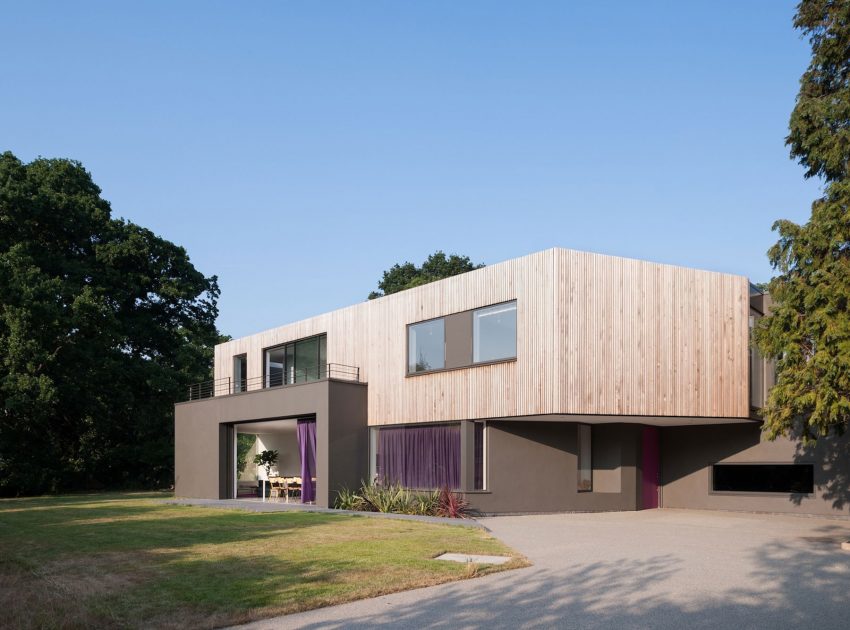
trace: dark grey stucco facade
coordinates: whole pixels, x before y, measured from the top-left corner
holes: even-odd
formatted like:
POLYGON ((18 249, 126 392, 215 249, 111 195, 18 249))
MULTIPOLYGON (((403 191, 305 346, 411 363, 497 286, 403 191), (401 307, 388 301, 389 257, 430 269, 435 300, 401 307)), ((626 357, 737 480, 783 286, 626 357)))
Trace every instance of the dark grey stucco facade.
POLYGON ((846 456, 850 436, 821 438, 815 445, 808 446, 799 441, 785 438, 769 441, 762 435, 760 423, 719 426, 691 426, 663 428, 661 433, 662 489, 663 507, 798 513, 828 515, 850 515, 850 462, 846 456), (733 493, 713 492, 711 486, 711 466, 716 463, 789 464, 793 463, 812 464, 814 473, 814 492, 805 494, 777 493, 733 493))
POLYGON ((470 492, 467 496, 473 506, 485 513, 510 513, 630 510, 639 509, 640 457, 640 425, 612 424, 598 425, 593 428, 593 492, 579 492, 577 478, 578 445, 577 440, 577 423, 554 421, 536 421, 504 419, 488 422, 487 473, 486 490, 478 492, 470 492))
POLYGON ((314 418, 316 422, 316 504, 326 507, 333 504, 333 492, 341 487, 356 487, 367 475, 367 441, 366 388, 364 384, 327 379, 319 381, 242 393, 177 404, 175 408, 175 493, 179 496, 218 499, 232 498, 234 493, 233 428, 240 423, 294 418, 314 418))

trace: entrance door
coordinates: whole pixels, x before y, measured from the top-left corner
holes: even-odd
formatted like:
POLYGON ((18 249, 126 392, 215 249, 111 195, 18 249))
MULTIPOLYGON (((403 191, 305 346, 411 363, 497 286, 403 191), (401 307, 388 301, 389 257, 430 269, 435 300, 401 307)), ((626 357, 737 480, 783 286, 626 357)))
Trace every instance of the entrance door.
POLYGON ((660 479, 660 462, 659 431, 657 427, 643 427, 642 434, 642 496, 641 509, 653 509, 659 507, 658 491, 660 479))

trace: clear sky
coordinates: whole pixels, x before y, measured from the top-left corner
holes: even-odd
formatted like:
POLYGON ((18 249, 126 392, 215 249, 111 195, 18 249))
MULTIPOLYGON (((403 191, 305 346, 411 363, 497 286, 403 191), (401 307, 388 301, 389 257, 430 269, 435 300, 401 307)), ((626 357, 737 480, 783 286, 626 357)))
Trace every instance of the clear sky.
POLYGON ((770 225, 779 217, 805 222, 819 189, 789 157, 783 140, 809 46, 792 28, 794 1, 614 2, 157 2, 3 2, 0 22, 0 147, 27 161, 39 156, 79 159, 93 175, 115 212, 187 248, 196 267, 221 279, 220 330, 238 337, 361 301, 393 262, 420 261, 437 249, 469 255, 475 262, 492 263, 557 246, 743 274, 759 282, 771 276, 765 252, 776 239, 770 225))

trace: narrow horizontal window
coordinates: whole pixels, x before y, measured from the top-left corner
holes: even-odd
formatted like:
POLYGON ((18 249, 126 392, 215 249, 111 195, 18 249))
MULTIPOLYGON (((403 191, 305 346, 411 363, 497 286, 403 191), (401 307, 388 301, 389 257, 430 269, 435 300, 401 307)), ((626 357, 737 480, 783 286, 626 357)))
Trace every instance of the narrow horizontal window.
POLYGON ((445 368, 445 326, 443 318, 428 321, 410 325, 408 329, 408 373, 416 373, 445 368))
POLYGON ((517 305, 515 301, 505 303, 478 309, 473 312, 473 361, 477 363, 507 359, 516 358, 517 334, 517 305))
POLYGON ((712 468, 712 490, 716 492, 756 492, 779 493, 800 493, 806 494, 814 492, 813 471, 813 465, 809 464, 715 464, 712 468))

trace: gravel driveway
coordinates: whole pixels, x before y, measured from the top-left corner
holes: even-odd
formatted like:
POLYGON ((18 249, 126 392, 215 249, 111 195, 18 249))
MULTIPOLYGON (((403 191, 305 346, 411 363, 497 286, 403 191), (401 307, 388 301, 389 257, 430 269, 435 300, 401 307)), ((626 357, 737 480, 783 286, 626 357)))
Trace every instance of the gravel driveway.
POLYGON ((850 552, 840 551, 840 540, 850 540, 850 520, 663 509, 639 512, 518 516, 481 519, 495 535, 526 555, 535 565, 529 568, 446 585, 401 593, 251 624, 249 628, 363 628, 381 626, 397 628, 676 628, 820 628, 850 628, 850 552))

